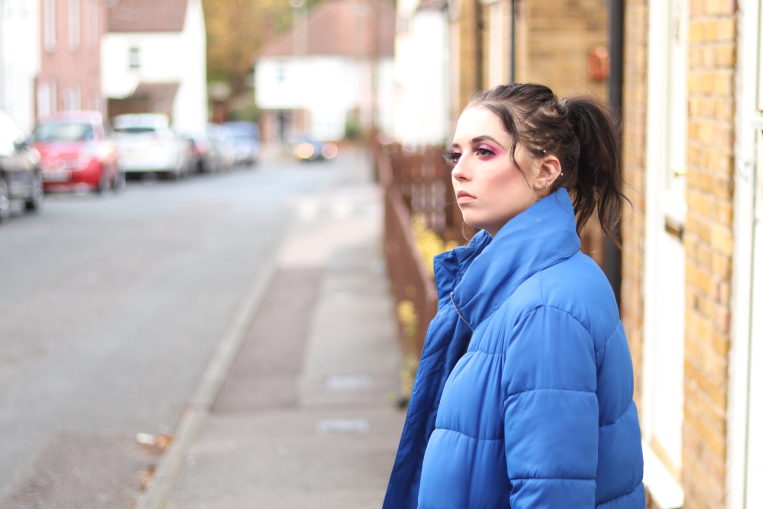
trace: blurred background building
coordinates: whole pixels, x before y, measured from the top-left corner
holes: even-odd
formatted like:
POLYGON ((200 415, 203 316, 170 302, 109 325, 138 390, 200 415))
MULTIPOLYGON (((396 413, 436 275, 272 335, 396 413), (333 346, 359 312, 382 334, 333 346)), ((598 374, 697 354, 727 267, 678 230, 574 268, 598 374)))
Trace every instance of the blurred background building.
POLYGON ((169 0, 157 3, 149 0, 132 0, 111 3, 107 10, 107 32, 103 38, 102 61, 103 92, 108 101, 108 113, 111 118, 118 114, 148 112, 163 113, 170 116, 176 129, 187 132, 202 130, 207 121, 206 50, 206 36, 203 11, 200 0, 169 0))
POLYGON ((35 117, 35 83, 40 70, 41 61, 40 46, 40 2, 24 0, 0 0, 0 108, 10 115, 23 130, 27 132, 32 128, 35 117))
POLYGON ((264 139, 285 141, 296 136, 304 136, 325 140, 337 140, 358 135, 360 130, 375 128, 388 131, 391 124, 392 70, 395 17, 393 5, 389 2, 358 2, 354 0, 326 0, 308 12, 304 3, 293 3, 295 22, 291 29, 265 45, 259 53, 255 66, 255 102, 262 113, 261 122, 264 139))

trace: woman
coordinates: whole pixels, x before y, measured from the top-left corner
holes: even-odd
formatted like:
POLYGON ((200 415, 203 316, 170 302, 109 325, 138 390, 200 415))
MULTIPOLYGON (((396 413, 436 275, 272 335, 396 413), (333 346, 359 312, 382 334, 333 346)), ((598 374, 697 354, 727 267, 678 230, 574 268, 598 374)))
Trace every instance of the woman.
POLYGON ((580 251, 578 232, 595 209, 604 231, 611 237, 619 217, 621 172, 616 132, 607 110, 593 98, 557 99, 545 85, 512 83, 477 95, 460 115, 448 158, 453 164, 452 183, 465 223, 481 229, 468 244, 435 258, 435 275, 439 298, 438 311, 428 331, 384 505, 384 509, 555 508, 645 508, 639 423, 633 399, 633 373, 629 351, 611 286, 596 264, 580 251))

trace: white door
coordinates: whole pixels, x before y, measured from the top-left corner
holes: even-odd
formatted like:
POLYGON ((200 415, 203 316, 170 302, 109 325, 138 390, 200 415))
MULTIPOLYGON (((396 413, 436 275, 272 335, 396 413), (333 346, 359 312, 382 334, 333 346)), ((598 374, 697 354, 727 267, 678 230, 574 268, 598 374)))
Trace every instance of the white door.
POLYGON ((739 19, 740 44, 738 73, 737 134, 734 204, 734 276, 732 346, 730 358, 729 431, 727 490, 727 508, 756 509, 763 506, 763 437, 760 431, 763 427, 763 11, 758 0, 747 0, 739 3, 740 12, 739 19))
POLYGON ((683 228, 686 209, 685 189, 687 128, 687 28, 688 14, 686 0, 650 3, 650 11, 647 143, 647 208, 645 278, 645 317, 642 419, 645 450, 645 481, 661 507, 678 507, 684 503, 680 485, 682 448, 684 362, 685 254, 683 243, 683 228))
POLYGON ((756 166, 753 229, 751 321, 750 347, 750 379, 748 399, 749 403, 749 413, 747 429, 749 440, 747 451, 747 472, 746 479, 747 491, 745 508, 763 508, 763 437, 763 366, 763 276, 763 205, 763 133, 763 103, 760 103, 758 109, 759 118, 756 139, 756 166))
POLYGON ((754 509, 763 507, 763 430, 763 226, 763 106, 763 11, 758 0, 744 0, 739 3, 739 29, 737 130, 734 212, 733 320, 730 362, 730 378, 727 493, 727 508, 754 509))
POLYGON ((756 55, 758 76, 757 77, 758 88, 752 127, 755 131, 755 163, 753 172, 753 204, 751 302, 750 314, 751 318, 749 345, 750 354, 749 367, 750 379, 748 396, 749 408, 747 431, 749 442, 747 449, 746 508, 754 508, 763 507, 763 454, 763 374, 763 305, 763 127, 763 66, 763 38, 760 31, 763 26, 763 9, 759 9, 758 16, 757 35, 758 41, 756 55))

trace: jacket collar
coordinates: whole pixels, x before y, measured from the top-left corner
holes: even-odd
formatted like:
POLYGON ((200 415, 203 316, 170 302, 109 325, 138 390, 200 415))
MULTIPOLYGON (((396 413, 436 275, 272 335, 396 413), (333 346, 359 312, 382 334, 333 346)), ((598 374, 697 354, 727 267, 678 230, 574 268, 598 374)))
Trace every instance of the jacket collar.
POLYGON ((468 245, 437 256, 434 262, 438 293, 441 299, 449 295, 460 315, 472 329, 499 307, 504 300, 513 293, 520 284, 533 274, 571 256, 579 250, 580 242, 577 234, 574 211, 568 192, 562 188, 545 197, 506 223, 492 239, 484 229, 476 234, 468 245))

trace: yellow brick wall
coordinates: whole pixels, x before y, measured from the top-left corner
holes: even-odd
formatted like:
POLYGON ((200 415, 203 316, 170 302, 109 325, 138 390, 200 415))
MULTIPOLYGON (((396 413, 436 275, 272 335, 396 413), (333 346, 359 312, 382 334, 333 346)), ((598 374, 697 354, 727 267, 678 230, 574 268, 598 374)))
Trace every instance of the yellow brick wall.
POLYGON ((623 109, 623 152, 624 192, 630 203, 625 205, 622 232, 621 315, 630 344, 635 376, 635 399, 637 403, 641 401, 641 376, 643 361, 643 320, 644 316, 643 287, 645 225, 645 174, 646 140, 648 5, 646 0, 626 0, 625 5, 623 109))
POLYGON ((482 63, 481 58, 482 36, 479 30, 479 18, 481 7, 479 0, 459 0, 458 7, 458 18, 454 20, 457 28, 454 33, 458 39, 457 44, 459 55, 458 83, 456 84, 457 106, 458 115, 474 93, 482 89, 482 63))
POLYGON ((594 81, 588 77, 588 51, 595 47, 608 47, 608 15, 607 0, 534 0, 521 2, 520 12, 522 17, 518 21, 526 27, 524 45, 526 53, 518 75, 518 80, 542 83, 551 87, 560 97, 583 94, 591 94, 603 99, 607 97, 606 81, 594 81))
POLYGON ((731 308, 730 302, 733 243, 732 227, 733 215, 734 92, 736 44, 736 2, 732 0, 690 1, 688 81, 687 208, 684 243, 686 251, 686 316, 683 453, 683 483, 686 508, 724 508, 725 493, 728 373, 731 308))

